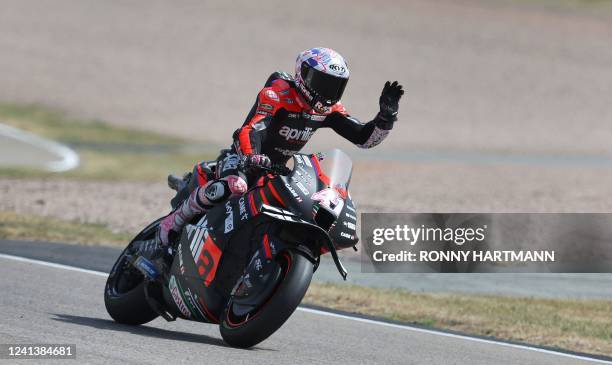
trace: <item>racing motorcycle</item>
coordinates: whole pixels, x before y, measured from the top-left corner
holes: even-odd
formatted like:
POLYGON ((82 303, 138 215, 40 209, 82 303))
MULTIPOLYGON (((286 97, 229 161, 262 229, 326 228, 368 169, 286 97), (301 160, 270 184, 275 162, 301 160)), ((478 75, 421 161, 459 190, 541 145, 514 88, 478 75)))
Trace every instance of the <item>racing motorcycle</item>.
MULTIPOLYGON (((270 168, 246 194, 228 200, 189 222, 164 255, 153 262, 135 253, 135 242, 153 239, 161 218, 150 224, 135 237, 118 258, 107 279, 104 296, 107 311, 114 320, 122 324, 138 325, 146 323, 160 316, 170 322, 177 318, 219 325, 221 335, 225 342, 234 347, 247 348, 255 345, 269 337, 291 316, 302 300, 324 253, 330 253, 340 274, 346 280, 347 272, 337 256, 337 248, 355 247, 358 240, 356 230, 356 211, 348 190, 352 169, 352 161, 344 152, 336 149, 328 153, 294 155, 287 165, 270 168)), ((209 164, 213 169, 215 162, 209 164)))

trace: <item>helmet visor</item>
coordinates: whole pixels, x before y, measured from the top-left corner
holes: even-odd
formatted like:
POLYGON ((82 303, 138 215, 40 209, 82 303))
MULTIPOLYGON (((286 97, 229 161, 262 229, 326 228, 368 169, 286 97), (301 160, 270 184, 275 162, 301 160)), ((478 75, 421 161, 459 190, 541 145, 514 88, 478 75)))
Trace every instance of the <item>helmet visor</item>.
POLYGON ((307 86, 321 97, 323 98, 326 103, 334 104, 340 100, 346 86, 348 79, 333 76, 317 70, 303 63, 301 73, 302 78, 307 86))

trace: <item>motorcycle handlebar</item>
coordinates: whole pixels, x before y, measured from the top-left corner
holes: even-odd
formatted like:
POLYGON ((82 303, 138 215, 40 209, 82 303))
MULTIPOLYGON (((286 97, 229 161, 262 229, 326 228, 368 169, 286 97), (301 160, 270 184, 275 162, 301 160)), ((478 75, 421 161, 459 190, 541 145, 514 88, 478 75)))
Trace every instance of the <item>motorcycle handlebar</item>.
POLYGON ((291 169, 282 164, 273 164, 271 167, 259 166, 246 165, 243 160, 242 164, 242 168, 245 169, 255 169, 263 171, 270 173, 274 175, 287 175, 291 173, 291 169))
POLYGON ((279 164, 275 164, 268 168, 269 167, 257 167, 264 171, 266 171, 275 175, 288 175, 291 171, 292 170, 283 165, 279 164))

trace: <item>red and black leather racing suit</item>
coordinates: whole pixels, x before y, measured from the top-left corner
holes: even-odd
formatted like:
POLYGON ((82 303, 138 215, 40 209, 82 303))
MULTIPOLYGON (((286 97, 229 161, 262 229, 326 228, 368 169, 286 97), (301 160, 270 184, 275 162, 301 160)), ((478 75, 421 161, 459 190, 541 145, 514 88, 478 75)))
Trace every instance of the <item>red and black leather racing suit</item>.
MULTIPOLYGON (((204 212, 231 196, 237 196, 247 191, 248 187, 257 181, 257 168, 247 172, 241 171, 242 162, 246 157, 259 159, 266 154, 272 164, 284 164, 308 142, 318 128, 330 128, 343 137, 362 148, 371 148, 382 142, 392 128, 397 110, 385 119, 381 115, 383 108, 372 121, 365 124, 348 115, 342 104, 338 103, 329 108, 325 113, 317 113, 304 102, 299 95, 292 78, 284 73, 277 72, 271 75, 265 86, 259 93, 255 103, 241 128, 235 131, 231 148, 221 152, 214 171, 204 162, 197 165, 187 186, 181 189, 171 203, 174 210, 161 221, 156 240, 163 245, 169 243, 171 232, 180 232, 185 223, 195 216, 204 212)), ((382 96, 391 87, 397 102, 403 93, 396 81, 392 86, 387 82, 382 96)))
MULTIPOLYGON (((299 95, 292 78, 286 73, 276 72, 270 76, 265 86, 259 93, 256 101, 242 126, 233 135, 234 142, 230 150, 224 150, 218 160, 216 178, 232 175, 245 175, 236 168, 237 155, 266 154, 274 164, 284 164, 296 153, 300 151, 319 128, 329 128, 361 148, 371 148, 381 143, 389 133, 394 124, 377 116, 366 124, 349 115, 341 103, 334 104, 326 114, 317 113, 304 102, 299 95)), ((194 171, 197 175, 199 185, 204 185, 211 177, 210 171, 205 164, 199 164, 194 171)), ((248 183, 252 184, 254 179, 246 176, 248 183)))
POLYGON ((275 163, 284 163, 304 146, 319 128, 330 128, 343 137, 362 148, 370 148, 376 146, 388 135, 393 123, 389 123, 377 118, 365 124, 349 116, 343 105, 338 103, 331 107, 329 112, 325 114, 319 114, 313 111, 300 97, 290 76, 283 73, 274 73, 260 92, 255 103, 241 128, 234 133, 234 150, 243 155, 256 154, 265 154, 275 163))

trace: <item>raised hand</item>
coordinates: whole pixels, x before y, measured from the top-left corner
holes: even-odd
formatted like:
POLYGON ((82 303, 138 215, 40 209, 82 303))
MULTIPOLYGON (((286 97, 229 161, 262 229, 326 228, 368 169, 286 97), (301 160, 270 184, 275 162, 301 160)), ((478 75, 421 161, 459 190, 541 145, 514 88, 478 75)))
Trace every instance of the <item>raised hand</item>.
POLYGON ((379 100, 380 110, 380 115, 381 119, 391 122, 397 120, 397 115, 399 107, 399 101, 404 93, 402 87, 397 81, 391 82, 387 81, 384 86, 379 100))

